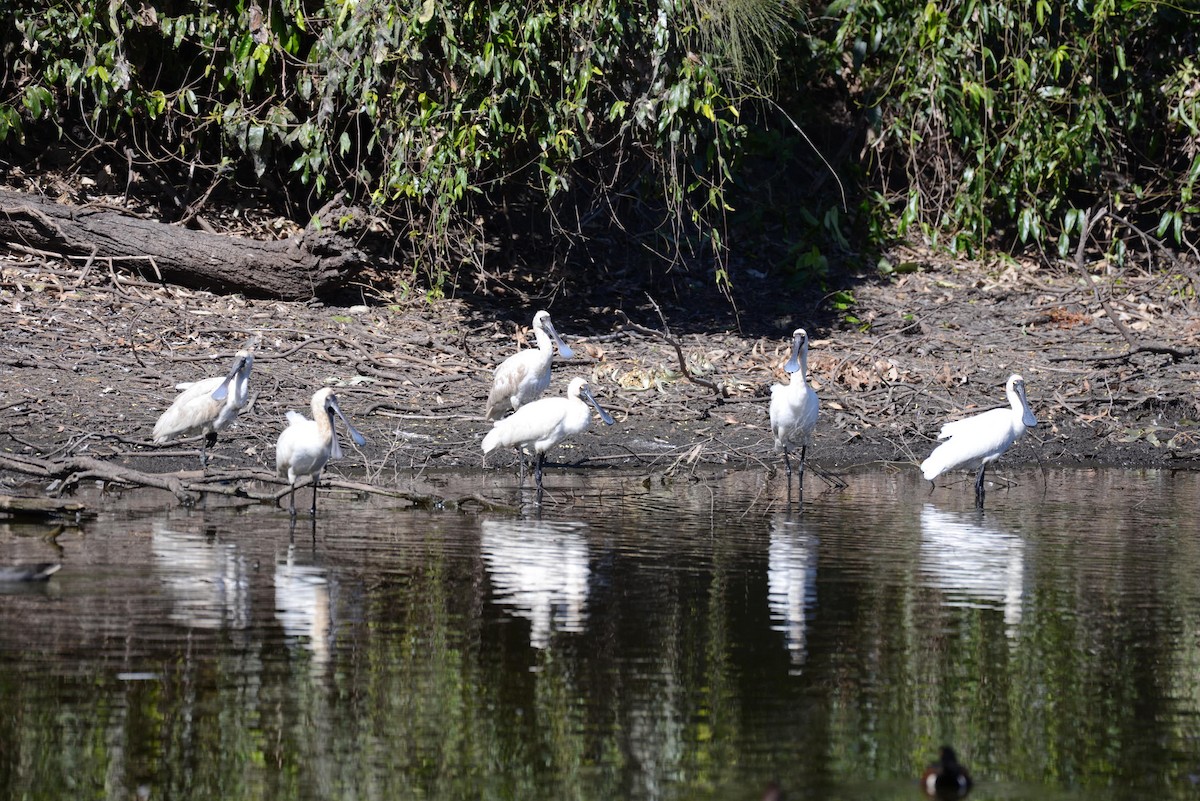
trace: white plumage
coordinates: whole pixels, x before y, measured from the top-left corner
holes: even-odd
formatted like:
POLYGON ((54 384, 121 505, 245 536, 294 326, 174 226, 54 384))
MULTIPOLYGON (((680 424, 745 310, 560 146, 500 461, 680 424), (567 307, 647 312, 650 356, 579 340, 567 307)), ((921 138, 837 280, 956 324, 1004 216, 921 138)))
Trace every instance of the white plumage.
POLYGON ((287 411, 288 425, 277 440, 276 455, 277 474, 287 478, 291 487, 289 498, 289 511, 293 517, 296 513, 294 496, 297 480, 303 476, 313 475, 313 497, 310 512, 315 518, 317 487, 322 470, 330 458, 340 458, 342 454, 334 426, 334 416, 341 418, 355 444, 361 446, 366 440, 344 415, 331 388, 323 388, 313 395, 311 405, 313 420, 293 411, 287 411))
POLYGON ((178 384, 176 388, 184 390, 157 420, 153 433, 153 442, 163 444, 177 437, 204 434, 200 455, 202 469, 206 466, 207 448, 215 445, 218 433, 232 423, 247 402, 249 391, 249 378, 254 358, 249 350, 239 350, 230 371, 223 377, 212 377, 195 382, 178 384))
POLYGON ((593 397, 584 378, 576 377, 570 382, 566 397, 544 398, 524 405, 510 416, 498 421, 483 439, 482 448, 485 455, 499 447, 512 447, 532 451, 536 458, 536 480, 538 488, 542 489, 542 469, 546 452, 569 436, 583 432, 590 426, 591 414, 588 403, 592 405, 605 424, 612 425, 614 420, 593 397))
POLYGON ((931 482, 946 471, 961 467, 979 470, 975 486, 977 498, 982 500, 984 492, 983 483, 986 466, 997 459, 1025 434, 1026 430, 1038 424, 1027 401, 1024 382, 1020 375, 1014 374, 1009 377, 1006 384, 1006 394, 1011 407, 994 409, 957 421, 944 424, 937 438, 948 440, 937 447, 921 465, 922 475, 931 482))
POLYGON ((538 399, 549 386, 553 356, 556 346, 561 357, 568 360, 574 354, 556 332, 548 312, 541 310, 535 314, 532 327, 537 341, 537 348, 520 351, 504 360, 495 370, 493 382, 486 406, 485 419, 496 420, 528 403, 538 399))
POLYGON ((819 417, 819 401, 816 393, 807 382, 808 335, 801 327, 793 332, 792 354, 784 369, 790 374, 789 385, 776 384, 771 387, 772 395, 769 410, 772 431, 775 438, 775 448, 783 450, 789 486, 792 470, 788 455, 791 448, 800 447, 801 451, 799 484, 802 492, 806 450, 812 439, 812 434, 819 417))

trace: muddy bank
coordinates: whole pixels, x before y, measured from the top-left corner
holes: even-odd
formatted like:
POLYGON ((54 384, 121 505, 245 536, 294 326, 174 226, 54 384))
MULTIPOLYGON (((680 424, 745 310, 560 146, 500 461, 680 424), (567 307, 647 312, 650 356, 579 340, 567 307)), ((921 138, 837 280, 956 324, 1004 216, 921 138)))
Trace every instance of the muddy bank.
MULTIPOLYGON (((1040 427, 1000 462, 1192 468, 1198 461, 1200 359, 1147 352, 1128 355, 1129 345, 1076 276, 1016 265, 942 264, 887 278, 857 279, 836 305, 817 299, 792 311, 766 303, 738 319, 673 298, 662 307, 690 375, 716 385, 721 391, 688 380, 671 343, 631 328, 621 313, 645 329, 660 330, 663 323, 645 296, 590 305, 572 300, 548 305, 558 329, 576 351, 571 361, 556 360, 550 393, 562 393, 571 377, 582 374, 618 423, 593 429, 553 455, 552 462, 656 473, 724 466, 770 470, 778 467, 767 422, 769 386, 782 379, 791 329, 805 325, 811 332, 810 377, 821 397, 822 416, 809 458, 826 469, 845 473, 872 463, 915 463, 929 453, 941 422, 1003 403, 1003 383, 1010 372, 1022 372, 1040 427)), ((213 450, 213 472, 273 471, 274 445, 288 409, 305 411, 316 388, 335 385, 342 407, 370 441, 340 463, 379 486, 410 482, 414 471, 481 465, 480 441, 489 426, 481 417, 493 366, 530 340, 529 324, 536 307, 463 300, 330 306, 253 300, 185 290, 114 271, 19 254, 0 259, 0 301, 7 321, 0 334, 0 451, 32 459, 88 458, 155 474, 195 469, 199 439, 161 447, 150 444, 153 422, 177 394, 174 384, 223 373, 236 349, 259 334, 250 405, 213 450)), ((1160 280, 1124 278, 1108 303, 1140 340, 1195 350, 1200 330, 1193 300, 1165 292, 1160 280)), ((747 276, 740 290, 748 297, 779 295, 777 287, 747 276)), ((489 462, 505 469, 514 462, 507 453, 489 462)), ((3 475, 9 485, 28 479, 11 470, 3 475)))

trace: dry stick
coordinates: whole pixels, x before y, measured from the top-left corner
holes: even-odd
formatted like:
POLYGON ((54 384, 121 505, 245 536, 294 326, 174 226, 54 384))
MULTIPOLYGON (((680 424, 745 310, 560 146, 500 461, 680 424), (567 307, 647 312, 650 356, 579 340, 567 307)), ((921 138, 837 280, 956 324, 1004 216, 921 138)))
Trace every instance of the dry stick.
POLYGON ((1084 212, 1082 228, 1074 259, 1075 266, 1091 288, 1096 301, 1100 304, 1109 320, 1115 325, 1129 347, 1128 353, 1111 356, 1094 356, 1086 357, 1064 356, 1050 358, 1051 362, 1075 360, 1106 361, 1127 359, 1137 353, 1142 352, 1170 355, 1175 361, 1193 356, 1195 351, 1191 349, 1184 351, 1172 347, 1154 344, 1147 345, 1138 343, 1129 329, 1117 316, 1107 301, 1103 298, 1095 281, 1084 265, 1084 258, 1086 245, 1096 224, 1109 215, 1107 207, 1101 207, 1093 213, 1084 212))
POLYGON ((80 271, 74 287, 76 289, 82 287, 94 262, 99 249, 98 245, 93 244, 91 252, 87 257, 85 262, 80 271))
POLYGON ((694 376, 687 366, 680 341, 672 336, 660 307, 654 299, 647 295, 653 307, 658 314, 663 325, 663 330, 659 331, 645 327, 633 322, 623 310, 617 309, 617 313, 621 316, 626 324, 635 331, 644 335, 657 337, 675 349, 681 372, 691 382, 710 389, 724 398, 728 398, 728 388, 711 381, 694 376))
MULTIPOLYGON (((1110 213, 1108 216, 1127 227, 1140 237, 1146 247, 1148 256, 1152 245, 1167 259, 1172 263, 1174 267, 1187 276, 1193 287, 1193 292, 1200 292, 1200 281, 1195 272, 1185 265, 1178 256, 1171 251, 1158 239, 1151 236, 1122 216, 1110 213)), ((1182 243, 1192 252, 1194 257, 1200 260, 1200 253, 1194 245, 1186 240, 1182 243)))

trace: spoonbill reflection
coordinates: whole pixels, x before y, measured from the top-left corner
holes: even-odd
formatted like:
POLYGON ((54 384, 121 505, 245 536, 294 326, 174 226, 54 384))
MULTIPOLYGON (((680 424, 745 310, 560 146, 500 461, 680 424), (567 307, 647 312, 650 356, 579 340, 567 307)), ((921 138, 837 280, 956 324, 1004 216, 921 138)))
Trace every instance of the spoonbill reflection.
POLYGON ((157 520, 152 523, 150 547, 155 570, 171 600, 170 618, 180 624, 196 629, 247 628, 251 620, 250 571, 247 559, 235 543, 225 542, 198 527, 187 528, 177 521, 157 520))
POLYGON ((802 327, 794 331, 791 357, 784 367, 790 375, 789 385, 776 384, 771 387, 772 395, 769 408, 771 426, 775 439, 775 448, 783 450, 786 471, 790 488, 792 469, 788 452, 798 445, 801 449, 799 476, 799 488, 802 493, 806 452, 818 419, 819 402, 816 393, 807 381, 808 335, 802 327))
POLYGON ((535 477, 538 489, 542 490, 542 472, 546 452, 569 436, 583 432, 589 427, 591 419, 590 403, 607 426, 616 422, 600 405, 591 394, 586 379, 577 376, 570 382, 566 397, 543 398, 523 406, 510 416, 498 421, 483 439, 482 449, 485 456, 498 447, 516 447, 522 450, 532 450, 536 457, 535 477))
POLYGON ((977 466, 979 470, 975 484, 977 501, 982 502, 984 494, 984 477, 987 465, 1001 456, 1032 427, 1038 425, 1026 398, 1024 379, 1015 373, 1006 382, 1006 394, 1011 407, 994 409, 957 421, 944 424, 937 438, 948 440, 937 447, 921 465, 923 476, 931 482, 946 471, 960 467, 973 468, 977 466))
POLYGON ((177 389, 184 390, 158 419, 153 430, 153 443, 163 444, 177 437, 205 434, 200 451, 201 469, 206 468, 208 448, 216 444, 218 433, 234 421, 247 402, 250 372, 254 361, 250 350, 238 350, 231 368, 225 376, 216 376, 189 383, 176 384, 177 389))
POLYGON ((1025 541, 1017 535, 985 523, 979 513, 966 514, 943 511, 928 502, 922 509, 920 517, 921 536, 920 553, 921 575, 928 584, 942 592, 948 606, 1002 609, 1009 636, 1014 636, 1022 618, 1024 583, 1025 541))
POLYGON ((792 519, 789 514, 776 515, 771 521, 768 557, 768 601, 772 629, 783 633, 793 663, 799 665, 805 661, 807 618, 816 603, 817 538, 808 532, 800 521, 792 519))
POLYGON ((537 348, 523 350, 507 358, 496 368, 492 386, 486 405, 485 419, 496 420, 539 398, 549 385, 555 347, 563 359, 572 358, 573 352, 558 335, 547 311, 541 310, 535 314, 532 326, 537 342, 537 348))
POLYGON ((289 497, 289 510, 292 517, 296 515, 294 496, 297 480, 302 476, 313 475, 313 495, 310 515, 316 516, 317 487, 322 469, 330 458, 341 458, 342 454, 334 425, 335 413, 345 425, 354 443, 359 446, 365 445, 365 438, 350 422, 341 410, 332 388, 323 388, 314 394, 311 401, 312 419, 305 418, 301 413, 287 411, 288 426, 279 437, 276 449, 276 467, 278 476, 286 476, 291 486, 289 497))
POLYGON ((583 534, 586 527, 583 523, 509 520, 482 520, 481 525, 481 553, 487 568, 495 600, 531 622, 530 643, 541 650, 547 646, 554 631, 581 632, 585 630, 590 571, 588 546, 583 534))
POLYGON ((289 545, 286 560, 276 564, 274 575, 275 599, 275 616, 288 640, 303 643, 312 654, 314 670, 323 668, 328 659, 333 631, 329 582, 323 569, 315 566, 300 564, 295 561, 295 545, 289 545))

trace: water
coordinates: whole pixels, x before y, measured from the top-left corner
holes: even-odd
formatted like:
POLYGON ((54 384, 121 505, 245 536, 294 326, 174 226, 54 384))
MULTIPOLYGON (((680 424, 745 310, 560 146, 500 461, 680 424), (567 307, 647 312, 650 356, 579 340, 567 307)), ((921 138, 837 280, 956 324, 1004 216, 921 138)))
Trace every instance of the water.
MULTIPOLYGON (((699 481, 551 470, 542 511, 401 511, 376 501, 330 501, 315 528, 264 507, 161 510, 137 494, 82 529, 0 525, 0 562, 63 560, 64 568, 46 586, 0 588, 0 797, 35 799, 758 799, 768 780, 778 779, 791 798, 906 799, 918 797, 914 779, 943 742, 953 744, 978 780, 972 799, 1193 799, 1200 776, 1200 476, 1190 472, 1066 471, 1009 473, 1019 484, 989 492, 986 511, 975 511, 969 482, 930 494, 913 469, 855 475, 846 491, 820 494, 815 476, 801 510, 787 510, 779 485, 750 472, 699 481)), ((490 471, 469 489, 519 505, 506 474, 490 471)))

